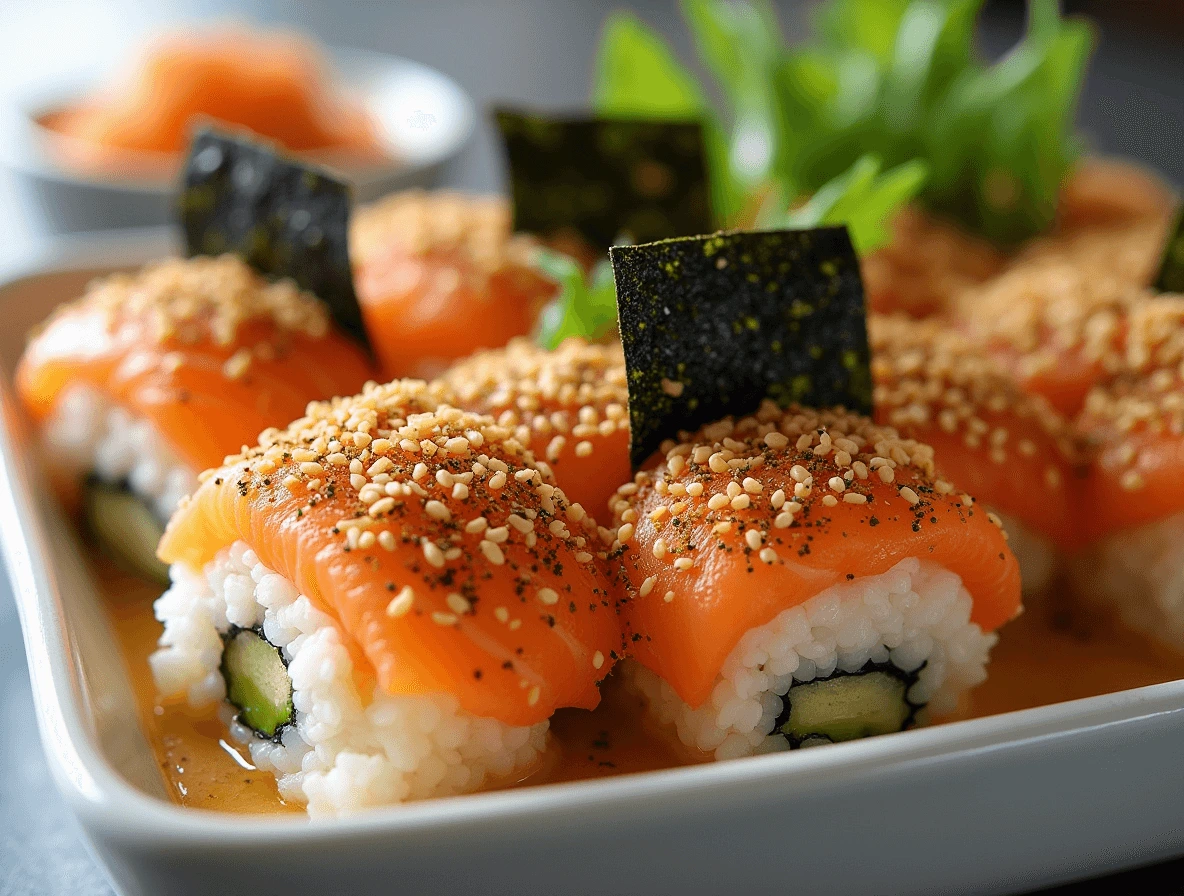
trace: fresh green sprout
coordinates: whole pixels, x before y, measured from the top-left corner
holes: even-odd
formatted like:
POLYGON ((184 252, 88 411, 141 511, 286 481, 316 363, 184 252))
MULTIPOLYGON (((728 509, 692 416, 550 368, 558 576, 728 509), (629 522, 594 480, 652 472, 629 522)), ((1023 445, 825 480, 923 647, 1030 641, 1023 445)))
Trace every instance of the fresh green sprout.
POLYGON ((535 335, 536 343, 549 350, 555 350, 567 337, 578 336, 593 341, 603 339, 616 327, 617 319, 616 297, 612 267, 606 259, 598 262, 587 276, 578 261, 562 253, 543 249, 535 258, 535 266, 558 286, 558 294, 542 309, 535 335))

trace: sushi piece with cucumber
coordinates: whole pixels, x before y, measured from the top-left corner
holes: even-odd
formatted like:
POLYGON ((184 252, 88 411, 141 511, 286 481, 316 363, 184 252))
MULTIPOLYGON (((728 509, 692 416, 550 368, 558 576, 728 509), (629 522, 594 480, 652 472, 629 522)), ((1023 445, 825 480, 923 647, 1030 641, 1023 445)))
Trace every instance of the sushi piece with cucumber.
POLYGON ((897 732, 955 707, 962 695, 983 680, 995 630, 1020 612, 1020 570, 996 518, 938 479, 934 449, 871 419, 872 380, 859 264, 842 227, 807 231, 723 234, 612 250, 630 395, 631 449, 637 472, 612 499, 614 533, 610 549, 626 592, 625 619, 631 650, 625 673, 646 698, 651 712, 695 752, 724 759, 897 732))
POLYGON ((134 572, 168 582, 154 552, 165 522, 183 496, 195 489, 198 473, 255 440, 261 431, 301 415, 309 401, 356 390, 373 374, 364 352, 332 325, 328 310, 318 299, 287 281, 269 282, 235 256, 158 260, 133 273, 118 273, 92 283, 81 298, 59 308, 32 336, 16 372, 16 387, 39 434, 44 459, 56 487, 83 508, 90 530, 114 557, 134 572))
POLYGON ((282 795, 321 817, 516 782, 534 771, 547 747, 548 720, 558 707, 596 707, 599 685, 623 650, 617 601, 611 593, 594 522, 562 492, 507 426, 445 404, 442 390, 419 381, 396 381, 341 400, 316 404, 285 430, 268 430, 256 446, 203 475, 203 485, 172 517, 158 554, 171 568, 173 585, 154 605, 165 630, 150 663, 160 695, 200 706, 219 703, 233 737, 248 745, 253 764, 275 775, 282 795))

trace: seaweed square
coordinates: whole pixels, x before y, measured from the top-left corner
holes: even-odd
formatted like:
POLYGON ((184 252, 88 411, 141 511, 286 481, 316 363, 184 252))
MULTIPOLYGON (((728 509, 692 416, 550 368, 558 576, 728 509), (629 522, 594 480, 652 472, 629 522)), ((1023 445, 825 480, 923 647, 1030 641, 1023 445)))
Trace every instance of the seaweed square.
POLYGON ((872 391, 863 289, 857 257, 845 227, 824 227, 806 230, 729 232, 610 249, 628 378, 632 463, 638 466, 666 439, 726 416, 751 413, 768 397, 784 407, 794 403, 817 407, 841 406, 870 415, 872 391))
POLYGON ((636 243, 713 231, 702 129, 698 122, 682 122, 568 117, 562 118, 502 109, 494 115, 503 138, 510 171, 515 229, 550 237, 581 236, 597 254, 621 238, 636 243))
POLYGON ((1178 218, 1172 231, 1165 249, 1158 275, 1155 281, 1155 287, 1158 291, 1168 293, 1184 293, 1184 211, 1178 218))
POLYGON ((348 250, 349 220, 351 199, 349 187, 326 172, 285 158, 264 144, 206 129, 196 134, 184 170, 178 209, 188 256, 235 253, 261 273, 272 278, 289 278, 325 302, 341 328, 364 344, 368 342, 354 288, 348 250))

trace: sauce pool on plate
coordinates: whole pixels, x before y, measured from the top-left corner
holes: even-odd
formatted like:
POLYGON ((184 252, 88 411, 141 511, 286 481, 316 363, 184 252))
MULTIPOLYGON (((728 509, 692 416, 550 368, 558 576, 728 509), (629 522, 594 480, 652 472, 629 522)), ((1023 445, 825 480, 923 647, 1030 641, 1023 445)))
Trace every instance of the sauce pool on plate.
MULTIPOLYGON (((1054 601, 1037 601, 1004 629, 993 651, 989 678, 974 691, 951 720, 975 718, 1184 678, 1184 657, 1124 627, 1109 616, 1054 601)), ((91 563, 134 686, 139 713, 171 797, 180 805, 238 813, 304 813, 303 807, 280 798, 273 776, 253 769, 246 748, 232 740, 214 708, 202 712, 188 708, 183 701, 159 702, 146 661, 162 631, 151 610, 157 587, 122 573, 100 556, 91 563)), ((693 761, 674 739, 655 730, 642 708, 642 698, 611 677, 605 684, 602 703, 595 711, 562 710, 552 720, 553 744, 541 766, 511 787, 605 777, 682 766, 693 761)))

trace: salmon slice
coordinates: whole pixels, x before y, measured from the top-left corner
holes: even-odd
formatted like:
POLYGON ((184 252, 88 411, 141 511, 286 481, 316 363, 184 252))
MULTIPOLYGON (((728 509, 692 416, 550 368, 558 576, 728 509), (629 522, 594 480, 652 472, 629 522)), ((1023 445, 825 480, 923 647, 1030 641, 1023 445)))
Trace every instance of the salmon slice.
POLYGON ((626 605, 632 656, 671 685, 681 699, 694 708, 707 699, 724 662, 744 634, 841 581, 883 573, 905 558, 925 558, 959 575, 975 601, 971 621, 989 632, 1015 616, 1020 606, 1019 568, 997 523, 971 501, 935 478, 932 449, 857 415, 840 411, 782 410, 767 402, 755 416, 711 424, 650 460, 637 480, 621 487, 614 501, 617 553, 631 601, 626 605))
POLYGON ((1060 205, 1058 228, 1026 245, 997 276, 960 296, 953 309, 963 329, 987 346, 1028 392, 1044 396, 1059 413, 1072 417, 1079 412, 1090 389, 1115 371, 1110 359, 1124 338, 1125 320, 1131 309, 1151 296, 1148 287, 1158 266, 1172 221, 1174 201, 1168 187, 1134 166, 1098 161, 1088 164, 1066 184, 1060 205))
POLYGON ((528 236, 511 234, 509 207, 503 198, 413 191, 392 196, 358 212, 351 237, 357 287, 368 331, 386 376, 432 377, 443 371, 453 361, 482 348, 500 347, 516 336, 530 332, 543 305, 554 294, 555 285, 530 266, 530 259, 538 244, 528 236))
POLYGON ((45 421, 64 392, 75 383, 92 386, 137 416, 151 420, 164 440, 196 471, 219 464, 226 455, 254 442, 262 430, 302 415, 309 401, 355 391, 374 373, 363 351, 331 326, 325 305, 288 282, 269 284, 234 256, 164 260, 133 274, 117 274, 92 284, 82 298, 61 308, 35 333, 16 371, 16 386, 26 408, 35 421, 45 421))
POLYGON ((240 539, 256 552, 262 564, 287 578, 318 607, 338 620, 382 688, 392 694, 451 693, 471 713, 515 725, 535 724, 565 705, 592 709, 599 700, 598 685, 622 651, 617 606, 595 545, 595 524, 565 498, 508 430, 487 418, 440 404, 444 391, 417 381, 398 381, 384 386, 370 385, 360 396, 315 404, 286 430, 265 432, 258 447, 206 474, 197 494, 173 516, 159 549, 160 559, 199 569, 221 549, 240 539))
POLYGON ((962 492, 969 492, 993 510, 1006 514, 1066 550, 1078 546, 1078 511, 1074 497, 1081 457, 1071 425, 1041 397, 1023 394, 1011 377, 976 344, 936 322, 874 315, 868 319, 872 350, 875 416, 878 422, 895 427, 902 435, 932 446, 937 473, 962 492))
POLYGON ((551 352, 526 339, 516 339, 503 349, 482 352, 451 367, 442 378, 464 407, 494 416, 501 424, 514 428, 518 438, 549 465, 567 497, 604 522, 612 518, 607 506, 618 485, 630 478, 627 381, 621 344, 595 345, 573 337, 551 352))
POLYGON ((1006 257, 989 243, 973 236, 915 206, 910 206, 901 210, 891 222, 891 239, 888 244, 864 257, 860 262, 869 308, 879 313, 901 313, 918 318, 946 313, 957 295, 986 281, 1004 266, 1006 257))
POLYGON ((1144 304, 1132 312, 1121 352, 1116 354, 1119 372, 1090 392, 1077 424, 1093 457, 1084 485, 1082 523, 1088 542, 1140 525, 1160 520, 1184 511, 1184 487, 1178 474, 1184 453, 1184 297, 1162 296, 1144 304))

